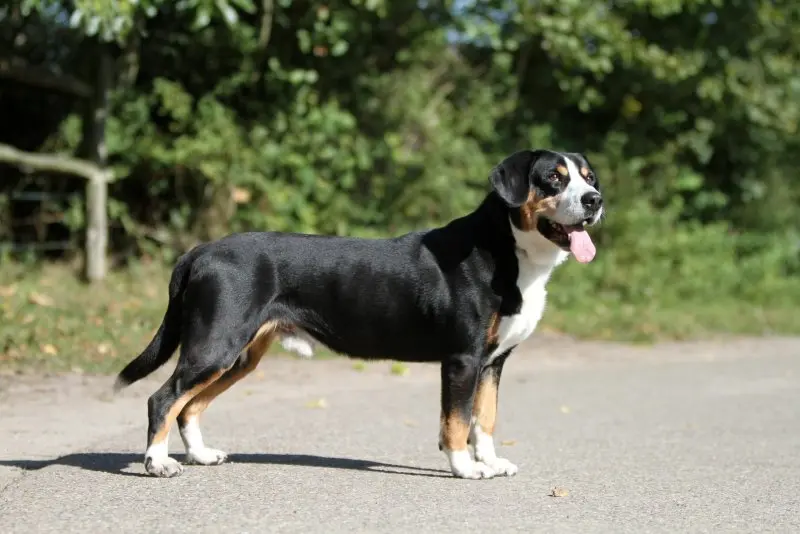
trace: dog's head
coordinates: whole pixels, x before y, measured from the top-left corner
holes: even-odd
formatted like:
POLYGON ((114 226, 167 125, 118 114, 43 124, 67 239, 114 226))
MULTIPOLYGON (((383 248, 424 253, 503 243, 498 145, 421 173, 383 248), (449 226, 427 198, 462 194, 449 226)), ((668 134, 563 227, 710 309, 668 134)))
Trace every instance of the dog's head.
POLYGON ((603 213, 603 201, 598 180, 586 157, 578 153, 563 153, 546 150, 527 150, 513 153, 492 170, 490 181, 495 192, 508 206, 512 223, 522 232, 537 232, 563 250, 572 252, 579 261, 584 263, 592 260, 595 252, 594 246, 584 227, 597 224, 603 213))

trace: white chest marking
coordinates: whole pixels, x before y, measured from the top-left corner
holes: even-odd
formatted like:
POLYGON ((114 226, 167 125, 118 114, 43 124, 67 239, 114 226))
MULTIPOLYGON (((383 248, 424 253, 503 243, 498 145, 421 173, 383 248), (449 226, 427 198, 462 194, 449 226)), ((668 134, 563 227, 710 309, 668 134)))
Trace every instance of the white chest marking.
POLYGON ((517 242, 517 256, 519 268, 517 284, 523 300, 519 311, 516 315, 502 317, 498 329, 498 345, 490 355, 489 362, 528 338, 534 331, 543 314, 546 301, 546 285, 554 268, 565 260, 568 254, 548 241, 536 231, 522 232, 512 225, 512 231, 517 242))

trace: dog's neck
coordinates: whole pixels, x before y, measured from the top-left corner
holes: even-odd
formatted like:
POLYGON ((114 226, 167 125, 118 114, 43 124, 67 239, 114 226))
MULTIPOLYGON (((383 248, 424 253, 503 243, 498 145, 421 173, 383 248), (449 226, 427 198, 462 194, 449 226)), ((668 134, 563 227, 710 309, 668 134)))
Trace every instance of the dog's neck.
POLYGON ((537 270, 550 271, 562 263, 568 258, 569 254, 547 239, 535 229, 527 232, 521 230, 514 225, 513 221, 509 218, 508 223, 515 241, 517 255, 520 260, 537 268, 537 270))
POLYGON ((527 271, 535 271, 548 277, 550 272, 568 258, 569 254, 543 236, 538 230, 522 231, 513 222, 506 205, 495 192, 490 192, 478 208, 471 214, 452 222, 447 226, 466 225, 470 227, 469 234, 473 236, 483 245, 504 257, 512 246, 520 266, 525 265, 527 271))

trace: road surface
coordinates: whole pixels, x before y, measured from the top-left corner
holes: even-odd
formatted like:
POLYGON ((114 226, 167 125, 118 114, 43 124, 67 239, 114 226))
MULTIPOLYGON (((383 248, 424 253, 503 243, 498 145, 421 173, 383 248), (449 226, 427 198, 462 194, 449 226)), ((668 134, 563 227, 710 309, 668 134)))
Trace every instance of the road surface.
MULTIPOLYGON (((390 373, 390 363, 371 363, 362 371, 346 360, 264 359, 258 372, 221 397, 202 420, 207 445, 230 452, 232 462, 214 467, 189 466, 179 478, 156 479, 145 476, 142 461, 146 424, 146 399, 173 365, 113 398, 109 392, 112 379, 80 376, 2 379, 0 383, 0 533, 55 532, 455 532, 798 532, 800 521, 800 339, 733 340, 637 347, 540 337, 524 346, 507 364, 500 396, 499 453, 521 467, 517 477, 461 481, 450 476, 444 456, 437 450, 439 372, 431 365, 412 366, 405 377, 390 373)), ((176 459, 184 458, 179 438, 173 431, 171 452, 176 459)))

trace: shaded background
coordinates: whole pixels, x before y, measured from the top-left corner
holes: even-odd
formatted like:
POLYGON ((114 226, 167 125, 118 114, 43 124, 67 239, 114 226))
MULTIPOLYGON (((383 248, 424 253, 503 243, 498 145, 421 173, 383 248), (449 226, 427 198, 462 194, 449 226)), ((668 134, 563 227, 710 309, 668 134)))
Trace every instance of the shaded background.
POLYGON ((544 328, 592 338, 636 340, 697 337, 718 333, 800 333, 800 224, 797 217, 800 198, 800 3, 792 1, 654 0, 429 1, 165 0, 76 1, 12 0, 0 8, 0 141, 24 150, 80 155, 86 89, 94 86, 103 56, 111 60, 111 91, 105 145, 115 178, 110 190, 112 274, 102 288, 89 289, 75 279, 84 226, 84 180, 25 172, 0 165, 0 288, 5 326, 0 326, 0 363, 69 361, 79 367, 113 365, 113 355, 128 358, 141 349, 162 316, 168 271, 176 256, 198 242, 242 230, 282 230, 382 237, 438 224, 472 210, 488 190, 488 170, 509 153, 533 146, 586 152, 603 185, 609 217, 594 231, 598 258, 587 266, 570 263, 554 275, 544 328))

